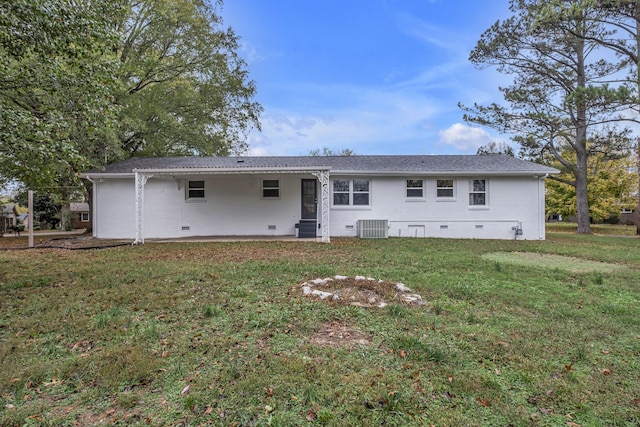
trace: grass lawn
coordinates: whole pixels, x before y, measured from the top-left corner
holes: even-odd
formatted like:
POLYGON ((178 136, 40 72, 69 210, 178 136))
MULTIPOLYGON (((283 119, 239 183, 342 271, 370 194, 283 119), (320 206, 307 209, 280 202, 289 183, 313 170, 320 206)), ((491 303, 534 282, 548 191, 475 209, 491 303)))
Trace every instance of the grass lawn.
MULTIPOLYGON (((336 238, 331 244, 300 242, 174 243, 80 251, 58 249, 0 250, 0 425, 283 426, 318 425, 341 426, 636 426, 640 424, 640 239, 549 233, 545 242, 420 239, 361 240, 336 238), (382 308, 302 295, 301 282, 337 275, 371 277, 392 285, 400 281, 422 297, 425 305, 411 305, 394 298, 394 290, 384 293, 388 305, 382 308)), ((374 293, 382 284, 364 289, 374 293)))

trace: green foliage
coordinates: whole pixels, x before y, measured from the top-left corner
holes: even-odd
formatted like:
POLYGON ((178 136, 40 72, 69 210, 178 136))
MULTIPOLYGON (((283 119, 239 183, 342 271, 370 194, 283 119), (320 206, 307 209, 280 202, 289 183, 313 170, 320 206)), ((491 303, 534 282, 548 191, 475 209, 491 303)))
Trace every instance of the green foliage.
POLYGON ((259 126, 260 105, 252 100, 256 92, 255 83, 249 80, 245 62, 238 56, 238 38, 232 30, 223 28, 218 9, 222 3, 199 0, 17 0, 0 3, 0 117, 0 178, 16 180, 33 189, 77 184, 77 174, 112 161, 136 155, 226 155, 246 151, 246 136, 250 130, 259 126))
MULTIPOLYGON (((35 192, 33 197, 34 221, 37 226, 41 229, 55 229, 61 221, 61 215, 62 205, 59 198, 48 193, 35 192)), ((26 191, 20 191, 15 197, 15 202, 22 206, 28 206, 28 196, 26 191)))
MULTIPOLYGON (((589 208, 590 217, 593 222, 601 222, 618 216, 623 208, 634 208, 637 202, 633 195, 637 184, 637 175, 634 171, 634 164, 635 160, 630 154, 626 155, 609 157, 599 150, 590 155, 587 165, 589 208)), ((567 217, 575 214, 576 199, 575 186, 571 184, 574 175, 557 162, 552 162, 551 165, 560 169, 563 173, 547 181, 546 206, 547 214, 559 214, 567 217)), ((564 158, 571 158, 572 153, 563 153, 564 158)))
POLYGON ((479 147, 476 154, 481 155, 490 155, 492 154, 507 155, 515 157, 515 152, 514 154, 513 148, 504 142, 495 143, 497 142, 491 142, 485 146, 479 147))
POLYGON ((49 0, 20 0, 0 3, 0 55, 3 65, 0 69, 0 138, 3 142, 0 146, 0 175, 20 181, 32 188, 73 181, 76 173, 94 164, 96 155, 100 155, 115 143, 115 116, 117 108, 113 101, 113 93, 118 84, 114 76, 118 64, 112 52, 117 41, 111 24, 120 11, 118 0, 89 1, 49 0))
POLYGON ((327 147, 323 147, 322 149, 314 149, 309 151, 308 155, 313 156, 352 156, 356 154, 353 150, 349 149, 334 150, 327 147))
POLYGON ((245 62, 237 55, 238 37, 231 29, 224 29, 215 3, 199 0, 153 0, 131 1, 127 2, 126 15, 118 26, 122 42, 118 48, 119 69, 117 74, 124 88, 116 99, 123 107, 119 137, 126 156, 138 155, 155 156, 180 155, 225 155, 241 153, 246 150, 246 135, 253 127, 259 127, 259 116, 263 108, 252 100, 256 92, 255 83, 249 80, 245 62))

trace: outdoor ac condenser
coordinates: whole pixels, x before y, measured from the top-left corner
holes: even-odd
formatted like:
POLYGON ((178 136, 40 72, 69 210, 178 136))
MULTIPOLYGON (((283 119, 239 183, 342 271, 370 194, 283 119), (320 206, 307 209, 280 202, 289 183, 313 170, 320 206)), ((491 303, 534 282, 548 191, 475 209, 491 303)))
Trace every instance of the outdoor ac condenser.
POLYGON ((388 220, 376 220, 368 219, 366 220, 358 220, 358 236, 361 238, 388 238, 388 220))

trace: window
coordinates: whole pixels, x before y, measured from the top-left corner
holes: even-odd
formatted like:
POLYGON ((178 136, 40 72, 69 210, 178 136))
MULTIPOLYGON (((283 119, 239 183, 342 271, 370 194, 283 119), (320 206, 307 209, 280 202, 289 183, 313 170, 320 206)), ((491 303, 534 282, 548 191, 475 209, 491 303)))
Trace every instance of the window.
POLYGON ((280 197, 279 190, 279 180, 262 180, 262 197, 269 199, 276 199, 280 197))
POLYGON ((369 206, 369 180, 358 179, 353 181, 353 205, 365 206, 369 206))
POLYGON ((453 179, 438 179, 436 183, 436 192, 437 198, 454 198, 454 183, 453 179))
POLYGON ((203 199, 205 196, 205 185, 204 181, 188 181, 187 192, 187 199, 203 199))
POLYGON ((336 179, 333 183, 333 196, 334 205, 347 206, 350 204, 350 180, 336 179))
POLYGON ((89 222, 89 213, 87 212, 83 212, 79 214, 80 223, 81 222, 89 222))
POLYGON ((470 181, 469 204, 472 206, 486 206, 487 202, 486 180, 482 179, 475 179, 470 181))
POLYGON ((424 198, 423 184, 423 180, 419 179, 407 179, 406 182, 406 198, 424 198))
POLYGON ((366 179, 356 179, 352 180, 344 179, 333 179, 333 206, 370 206, 370 182, 366 179))

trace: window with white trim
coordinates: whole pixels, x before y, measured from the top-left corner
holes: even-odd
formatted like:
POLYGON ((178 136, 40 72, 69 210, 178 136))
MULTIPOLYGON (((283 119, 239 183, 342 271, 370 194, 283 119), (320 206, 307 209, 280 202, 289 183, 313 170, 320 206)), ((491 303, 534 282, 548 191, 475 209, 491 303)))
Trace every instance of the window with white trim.
POLYGON ((484 179, 474 179, 470 180, 469 201, 470 206, 487 206, 487 181, 484 179))
POLYGON ((363 179, 355 179, 352 181, 353 187, 353 206, 369 206, 369 194, 370 196, 369 187, 369 180, 363 179))
POLYGON ((437 179, 436 182, 436 198, 454 198, 454 179, 437 179))
POLYGON ((424 181, 421 179, 406 179, 406 197, 408 198, 415 199, 424 198, 424 181))
POLYGON ((332 188, 333 190, 333 206, 370 206, 370 181, 367 179, 355 179, 351 180, 347 179, 334 179, 332 188))
POLYGON ((262 180, 262 198, 269 199, 278 199, 280 196, 279 180, 268 180, 264 179, 266 180, 262 180))
POLYGON ((80 222, 89 222, 89 213, 87 212, 81 212, 79 215, 80 219, 79 217, 80 222))
POLYGON ((186 195, 187 199, 204 199, 205 195, 205 181, 188 181, 187 189, 187 193, 186 195))

